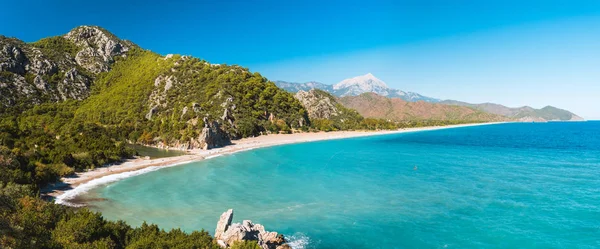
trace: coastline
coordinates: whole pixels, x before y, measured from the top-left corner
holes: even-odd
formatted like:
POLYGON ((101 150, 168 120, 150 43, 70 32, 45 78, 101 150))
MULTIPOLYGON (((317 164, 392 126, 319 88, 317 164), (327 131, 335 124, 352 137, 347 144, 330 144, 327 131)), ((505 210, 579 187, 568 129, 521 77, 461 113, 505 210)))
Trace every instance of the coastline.
POLYGON ((42 191, 42 195, 46 198, 52 198, 59 204, 74 206, 85 206, 85 203, 78 204, 70 202, 78 196, 98 186, 118 181, 130 177, 161 169, 213 158, 221 156, 254 149, 289 144, 329 140, 361 137, 405 133, 466 127, 486 125, 501 124, 507 122, 495 122, 491 123, 480 123, 410 128, 396 130, 374 131, 345 131, 306 133, 282 134, 274 134, 242 139, 233 141, 233 144, 224 147, 207 150, 201 150, 201 149, 189 150, 187 155, 154 159, 147 159, 139 158, 127 160, 121 164, 106 166, 83 172, 79 172, 72 176, 62 178, 60 182, 47 187, 42 191))

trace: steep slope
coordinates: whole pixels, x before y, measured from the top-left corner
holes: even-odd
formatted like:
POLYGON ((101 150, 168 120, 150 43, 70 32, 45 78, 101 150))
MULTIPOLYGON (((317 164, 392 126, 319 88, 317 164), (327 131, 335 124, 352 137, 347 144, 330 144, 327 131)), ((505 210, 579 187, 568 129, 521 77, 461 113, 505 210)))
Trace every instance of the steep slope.
POLYGON ((99 75, 94 90, 95 94, 89 97, 76 112, 76 119, 96 122, 105 125, 117 125, 130 132, 129 138, 135 141, 141 138, 146 143, 158 142, 165 145, 187 148, 197 148, 196 141, 202 134, 203 128, 212 127, 213 122, 232 139, 257 135, 268 130, 278 131, 301 127, 309 123, 306 112, 298 101, 290 94, 280 89, 257 73, 251 73, 246 69, 238 66, 216 65, 189 56, 170 55, 163 57, 148 51, 133 50, 128 59, 117 62, 112 71, 99 75))
POLYGON ((569 111, 550 106, 547 106, 541 109, 537 109, 527 106, 512 108, 497 104, 492 103, 472 104, 469 103, 451 100, 446 100, 439 103, 442 103, 440 104, 463 106, 469 107, 486 112, 496 114, 523 121, 533 121, 537 122, 554 121, 580 121, 584 119, 569 111))
POLYGON ((419 101, 433 102, 434 103, 440 101, 437 99, 428 97, 412 92, 407 92, 397 89, 389 88, 386 83, 376 77, 370 73, 368 74, 347 79, 344 80, 334 85, 329 85, 317 82, 297 83, 278 81, 275 83, 281 88, 290 92, 295 93, 301 90, 307 91, 311 89, 319 89, 327 92, 339 97, 350 96, 356 96, 365 93, 372 92, 382 96, 393 98, 400 98, 406 101, 414 102, 419 101))
POLYGON ((318 129, 327 131, 332 130, 368 129, 363 122, 364 118, 356 111, 345 107, 339 103, 338 99, 329 93, 318 89, 312 89, 308 91, 303 91, 301 90, 295 94, 295 98, 299 100, 307 111, 312 123, 312 126, 318 129))
POLYGON ((388 98, 372 93, 365 93, 358 96, 348 96, 340 98, 340 102, 348 108, 355 109, 364 117, 379 118, 383 118, 397 121, 410 120, 430 120, 453 121, 501 121, 508 119, 498 115, 485 113, 471 108, 460 106, 455 106, 430 103, 422 101, 416 102, 409 102, 396 98, 388 98))
POLYGON ((65 35, 48 38, 29 44, 10 38, 2 37, 0 57, 0 101, 0 152, 19 158, 27 159, 7 173, 0 169, 0 175, 14 182, 41 185, 55 180, 74 171, 97 167, 133 156, 136 152, 127 147, 127 143, 138 143, 160 146, 175 146, 182 149, 202 148, 206 149, 227 144, 233 139, 275 132, 306 128, 310 123, 306 111, 293 95, 280 89, 259 74, 238 66, 218 65, 187 56, 172 55, 162 56, 120 39, 102 28, 89 26, 83 26, 74 29, 65 35))
POLYGON ((0 37, 0 111, 6 111, 9 106, 13 111, 15 106, 25 107, 45 102, 54 102, 75 99, 80 100, 89 96, 90 87, 98 73, 108 71, 115 60, 124 56, 129 49, 135 47, 133 43, 119 39, 105 30, 98 27, 82 26, 72 30, 65 35, 47 38, 28 44, 14 38, 0 37))

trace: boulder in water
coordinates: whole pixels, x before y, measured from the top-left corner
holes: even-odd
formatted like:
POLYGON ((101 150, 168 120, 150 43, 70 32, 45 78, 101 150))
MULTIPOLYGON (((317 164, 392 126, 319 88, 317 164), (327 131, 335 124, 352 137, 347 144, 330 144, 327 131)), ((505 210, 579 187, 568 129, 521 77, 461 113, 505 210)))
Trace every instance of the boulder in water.
POLYGON ((230 209, 222 214, 217 224, 215 232, 215 238, 220 246, 227 249, 237 241, 256 241, 261 248, 266 249, 289 249, 290 247, 286 243, 284 236, 275 232, 266 231, 262 225, 258 224, 254 224, 249 220, 245 220, 241 223, 232 223, 233 214, 233 210, 230 209))

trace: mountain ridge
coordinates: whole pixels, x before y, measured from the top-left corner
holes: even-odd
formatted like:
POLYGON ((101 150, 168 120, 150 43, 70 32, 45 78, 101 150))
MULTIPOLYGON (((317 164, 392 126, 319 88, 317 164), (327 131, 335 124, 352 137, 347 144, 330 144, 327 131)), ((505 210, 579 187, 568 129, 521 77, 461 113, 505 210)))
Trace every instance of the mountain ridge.
POLYGON ((283 81, 276 81, 275 84, 279 87, 289 92, 295 93, 299 91, 308 91, 311 89, 319 89, 332 94, 338 97, 357 96, 366 93, 375 93, 380 96, 391 98, 398 98, 410 102, 417 102, 422 101, 432 103, 438 103, 446 105, 452 105, 468 107, 489 113, 504 116, 510 119, 525 122, 569 121, 580 121, 584 119, 569 111, 551 106, 547 106, 541 109, 537 109, 527 106, 512 108, 500 104, 490 103, 473 104, 465 102, 452 100, 442 100, 424 96, 417 93, 410 92, 406 92, 388 87, 386 83, 368 72, 367 74, 354 77, 343 80, 333 85, 326 84, 314 81, 303 83, 295 83, 283 81))
POLYGON ((559 121, 584 121, 585 119, 567 110, 548 105, 542 108, 538 109, 529 106, 525 106, 512 108, 500 104, 485 102, 487 103, 473 104, 461 101, 449 100, 440 101, 440 104, 464 106, 470 107, 490 113, 501 115, 524 122, 536 122, 559 121))
POLYGON ((381 118, 396 121, 417 120, 429 120, 452 121, 461 120, 471 122, 510 121, 509 118, 499 115, 487 113, 476 109, 464 106, 446 105, 422 101, 414 102, 410 102, 397 98, 388 98, 371 92, 355 96, 347 96, 339 98, 339 101, 348 108, 354 109, 367 118, 381 118))
POLYGON ((367 74, 345 79, 335 84, 330 85, 314 81, 303 83, 298 83, 283 81, 275 81, 277 86, 289 92, 295 93, 301 90, 307 91, 311 89, 316 88, 330 93, 338 97, 351 96, 356 96, 368 92, 374 92, 382 96, 393 98, 400 98, 412 102, 420 101, 433 102, 439 102, 440 100, 412 92, 407 92, 397 89, 391 88, 383 81, 376 77, 370 73, 367 74))
POLYGON ((56 102, 71 99, 82 100, 89 96, 91 84, 99 73, 108 71, 113 63, 121 57, 126 55, 127 51, 138 46, 128 41, 119 39, 111 33, 97 26, 80 26, 71 30, 65 35, 43 38, 36 42, 26 43, 16 38, 10 38, 0 35, 0 73, 0 108, 5 109, 12 106, 38 104, 45 102, 56 102))

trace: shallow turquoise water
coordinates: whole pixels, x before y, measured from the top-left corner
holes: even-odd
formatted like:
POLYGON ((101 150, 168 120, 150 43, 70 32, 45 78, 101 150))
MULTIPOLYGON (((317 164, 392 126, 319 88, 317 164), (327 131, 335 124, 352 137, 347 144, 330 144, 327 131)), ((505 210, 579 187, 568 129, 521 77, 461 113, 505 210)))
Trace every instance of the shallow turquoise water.
POLYGON ((188 154, 184 151, 174 150, 161 149, 145 146, 133 144, 128 145, 128 146, 136 150, 136 151, 140 157, 144 157, 148 156, 151 159, 170 157, 185 155, 188 154))
POLYGON ((179 227, 188 231, 204 228, 212 233, 220 214, 229 208, 235 208, 234 222, 249 219, 262 224, 268 229, 286 234, 301 248, 600 248, 600 122, 505 124, 287 145, 254 150, 178 167, 168 168, 127 179, 93 190, 87 196, 107 198, 93 205, 109 219, 123 219, 135 226, 145 220, 167 228, 179 227))

